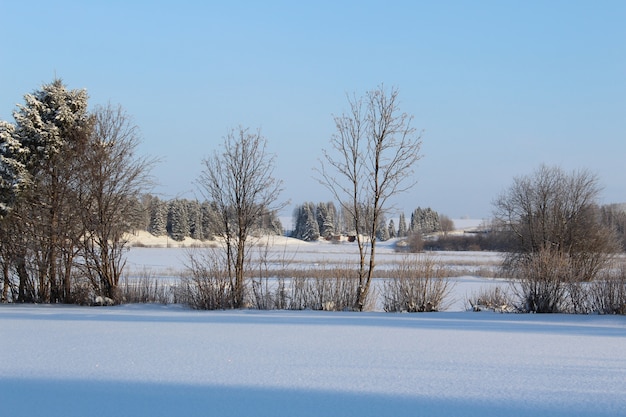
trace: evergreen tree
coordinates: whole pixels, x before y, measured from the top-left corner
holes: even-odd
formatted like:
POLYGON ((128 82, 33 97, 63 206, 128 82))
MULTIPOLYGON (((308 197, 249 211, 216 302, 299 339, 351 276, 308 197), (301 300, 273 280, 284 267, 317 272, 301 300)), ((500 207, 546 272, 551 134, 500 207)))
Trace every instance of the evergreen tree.
POLYGON ((167 220, 168 210, 167 203, 163 202, 157 197, 153 197, 150 202, 149 208, 150 214, 150 222, 148 228, 148 232, 155 236, 162 236, 167 234, 167 220))
POLYGON ((399 218, 398 232, 397 235, 399 237, 407 237, 408 234, 407 229, 407 225, 405 215, 403 212, 401 212, 399 218))
POLYGON ((388 230, 389 238, 393 239, 394 238, 397 236, 395 226, 393 219, 390 219, 388 230))
POLYGON ((217 210, 214 204, 205 201, 201 205, 202 218, 202 222, 203 240, 214 240, 216 235, 222 234, 221 229, 220 221, 217 210))
POLYGON ((317 206, 316 212, 316 216, 318 224, 319 232, 320 236, 326 239, 331 238, 335 233, 335 222, 333 214, 331 207, 334 208, 331 203, 326 203, 320 202, 317 206))
MULTIPOLYGON (((12 136, 21 146, 20 159, 31 180, 24 198, 18 203, 19 219, 32 230, 26 232, 30 239, 29 246, 32 250, 31 257, 41 260, 34 263, 38 270, 32 272, 32 277, 28 277, 26 273, 20 274, 20 280, 26 280, 25 286, 37 279, 38 285, 33 290, 35 300, 43 302, 66 302, 71 298, 73 258, 76 253, 75 243, 80 241, 84 233, 80 225, 81 209, 77 198, 84 166, 83 156, 92 132, 93 119, 88 112, 88 96, 86 90, 68 90, 61 80, 57 79, 50 84, 43 85, 41 89, 24 96, 25 105, 19 105, 13 116, 16 123, 12 136)), ((19 299, 24 300, 21 289, 19 299)))
POLYGON ((185 202, 179 199, 176 199, 170 202, 168 217, 168 232, 171 238, 177 241, 182 241, 187 236, 189 236, 189 222, 185 202))
POLYGON ((273 211, 266 211, 258 218, 256 223, 254 232, 259 235, 283 235, 283 230, 282 225, 279 218, 277 217, 276 212, 272 210, 273 211))
POLYGON ((381 241, 385 241, 389 239, 389 234, 386 222, 385 214, 381 214, 379 218, 379 221, 377 225, 376 236, 377 239, 381 241))
POLYGON ((302 239, 306 241, 314 241, 320 238, 319 227, 317 221, 314 214, 315 208, 314 203, 307 203, 304 207, 304 219, 305 217, 304 229, 302 239))
POLYGON ((334 235, 341 233, 343 228, 340 215, 335 205, 331 200, 327 204, 328 213, 332 221, 332 225, 334 235))
POLYGON ((201 206, 197 200, 190 201, 186 201, 186 205, 188 221, 189 231, 189 236, 194 239, 198 240, 202 240, 204 235, 202 227, 202 217, 201 206))
POLYGON ((305 203, 301 206, 297 206, 294 212, 295 224, 293 237, 307 241, 313 241, 320 238, 319 228, 316 217, 314 214, 315 210, 315 203, 305 203))
POLYGON ((441 230, 438 213, 430 208, 423 209, 419 207, 412 212, 411 221, 409 231, 412 232, 418 232, 424 234, 433 233, 441 230))
POLYGON ((269 214, 269 223, 270 229, 269 227, 269 232, 274 234, 277 235, 283 235, 284 231, 282 224, 278 216, 277 215, 276 211, 271 211, 269 214))
POLYGON ((19 141, 14 138, 15 126, 7 122, 0 121, 0 219, 6 216, 15 202, 19 191, 26 184, 27 174, 24 165, 20 160, 24 151, 19 141))

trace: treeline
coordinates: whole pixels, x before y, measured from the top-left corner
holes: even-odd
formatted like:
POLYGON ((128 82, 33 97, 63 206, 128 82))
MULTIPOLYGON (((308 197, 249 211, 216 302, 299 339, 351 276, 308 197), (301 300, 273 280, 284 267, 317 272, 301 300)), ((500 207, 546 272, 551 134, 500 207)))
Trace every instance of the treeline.
MULTIPOLYGON (((319 239, 331 240, 340 236, 351 236, 355 234, 354 216, 333 202, 308 202, 295 207, 293 214, 293 229, 291 233, 291 237, 307 241, 315 241, 319 239)), ((430 208, 417 207, 411 214, 408 224, 404 213, 400 213, 397 227, 393 219, 387 220, 385 215, 379 215, 379 220, 375 234, 378 240, 383 241, 398 237, 406 237, 416 233, 423 235, 441 232, 445 233, 454 229, 453 222, 446 216, 438 213, 430 208)), ((365 230, 365 225, 369 223, 369 215, 367 207, 363 206, 361 211, 359 230, 365 230)))
MULTIPOLYGON (((400 247, 412 252, 427 251, 487 251, 510 252, 516 250, 516 239, 508 228, 494 222, 484 226, 481 230, 459 234, 451 234, 455 227, 453 222, 450 218, 431 209, 418 207, 412 212, 408 223, 404 213, 400 213, 396 225, 393 218, 387 222, 383 215, 376 232, 377 239, 383 241, 394 238, 406 238, 406 245, 400 247)), ((340 205, 330 202, 307 202, 295 207, 293 214, 293 229, 290 236, 306 241, 315 241, 319 239, 332 240, 341 236, 351 236, 355 228, 351 223, 351 215, 343 210, 340 205)), ((622 251, 626 251, 626 204, 610 204, 598 207, 595 211, 600 224, 607 227, 614 232, 621 246, 622 251)))
MULTIPOLYGON (((518 238, 507 225, 493 221, 491 224, 487 225, 481 230, 460 235, 448 234, 443 234, 434 239, 422 241, 422 249, 428 251, 486 251, 513 252, 518 250, 518 238)), ((626 204, 607 204, 609 205, 596 206, 590 211, 590 215, 598 225, 613 233, 621 251, 626 253, 626 204)))
MULTIPOLYGON (((142 198, 141 205, 143 220, 141 224, 136 225, 138 229, 147 231, 156 236, 168 236, 174 240, 181 241, 188 237, 202 241, 214 240, 216 236, 223 236, 225 232, 224 222, 215 204, 210 202, 200 202, 196 200, 182 199, 177 198, 168 200, 164 200, 152 195, 148 194, 142 198)), ((257 222, 253 229, 255 234, 264 235, 281 235, 283 231, 282 224, 274 211, 266 211, 257 222)))

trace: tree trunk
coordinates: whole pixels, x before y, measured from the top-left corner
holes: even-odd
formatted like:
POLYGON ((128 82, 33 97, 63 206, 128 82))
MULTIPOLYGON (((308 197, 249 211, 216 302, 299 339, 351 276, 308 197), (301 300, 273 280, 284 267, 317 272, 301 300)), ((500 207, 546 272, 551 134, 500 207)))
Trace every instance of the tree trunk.
POLYGON ((10 278, 9 274, 10 270, 10 266, 9 262, 5 261, 3 265, 3 289, 1 298, 0 302, 7 302, 8 291, 10 284, 10 278))

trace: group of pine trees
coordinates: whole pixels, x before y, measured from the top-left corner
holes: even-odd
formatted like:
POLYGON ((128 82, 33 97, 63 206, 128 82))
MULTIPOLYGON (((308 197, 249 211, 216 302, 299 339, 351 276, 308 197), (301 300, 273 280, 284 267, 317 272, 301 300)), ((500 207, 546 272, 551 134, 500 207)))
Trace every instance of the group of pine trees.
MULTIPOLYGON (((315 241, 321 238, 329 241, 340 235, 349 236, 354 234, 355 226, 350 224, 351 217, 345 213, 332 202, 321 202, 316 204, 311 201, 295 207, 293 214, 293 229, 290 236, 306 241, 315 241)), ((404 212, 399 214, 397 227, 393 218, 387 223, 385 216, 381 216, 376 235, 378 240, 383 241, 398 237, 406 237, 413 233, 426 234, 447 231, 452 227, 447 217, 440 214, 430 208, 423 209, 419 207, 412 212, 410 222, 408 226, 404 212)), ((362 219, 366 221, 366 215, 362 219)))
MULTIPOLYGON (((163 200, 153 195, 145 195, 142 202, 144 217, 143 223, 137 226, 141 230, 146 230, 155 236, 168 236, 174 240, 181 241, 188 237, 199 240, 213 240, 224 233, 224 224, 214 203, 178 198, 168 200, 163 200)), ((262 234, 281 235, 283 231, 282 226, 275 212, 269 211, 260 220, 255 229, 255 233, 262 234)))

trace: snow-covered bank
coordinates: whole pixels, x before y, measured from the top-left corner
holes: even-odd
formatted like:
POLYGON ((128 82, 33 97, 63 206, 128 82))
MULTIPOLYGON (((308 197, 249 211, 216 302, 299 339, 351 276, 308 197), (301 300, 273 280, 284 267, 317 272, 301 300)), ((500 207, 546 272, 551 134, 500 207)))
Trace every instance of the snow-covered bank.
POLYGON ((0 351, 5 353, 0 365, 0 404, 6 416, 186 416, 332 416, 431 415, 496 416, 550 415, 555 416, 626 416, 626 317, 604 316, 528 315, 484 313, 452 313, 408 314, 257 311, 197 312, 175 307, 136 305, 100 308, 8 305, 0 306, 0 351))

